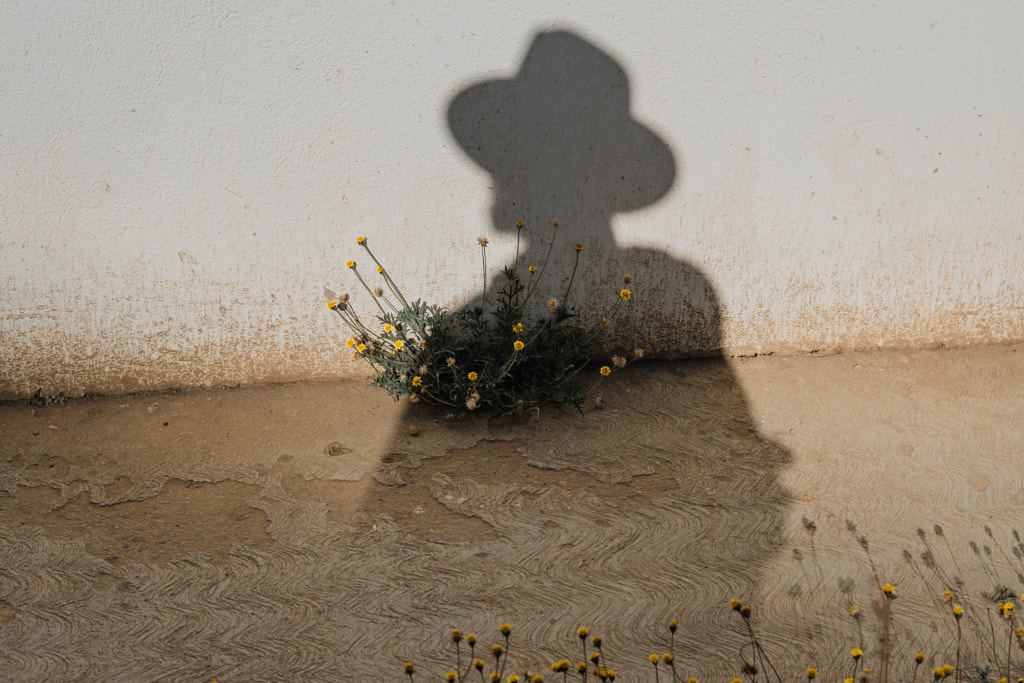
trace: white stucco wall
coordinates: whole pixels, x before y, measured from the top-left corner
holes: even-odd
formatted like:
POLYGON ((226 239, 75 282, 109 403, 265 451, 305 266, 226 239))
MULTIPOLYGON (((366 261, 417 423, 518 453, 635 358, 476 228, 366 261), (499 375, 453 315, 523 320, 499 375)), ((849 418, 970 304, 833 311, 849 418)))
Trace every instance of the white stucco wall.
MULTIPOLYGON (((979 3, 719 2, 350 2, 138 3, 120 2, 30 3, 11 0, 0 18, 0 395, 100 392, 327 377, 360 371, 339 345, 343 332, 324 306, 326 290, 354 290, 343 262, 359 255, 353 239, 366 233, 408 292, 457 306, 480 288, 477 235, 492 236, 491 264, 510 256, 511 244, 491 225, 492 177, 465 154, 447 126, 448 106, 458 94, 481 79, 512 79, 540 31, 565 30, 605 53, 626 72, 632 115, 671 149, 677 173, 666 195, 645 209, 608 216, 617 249, 656 250, 703 270, 721 305, 721 345, 730 352, 805 352, 826 348, 995 342, 1024 339, 1024 4, 1014 0, 979 3)), ((638 330, 618 329, 612 343, 639 341, 665 356, 712 350, 676 331, 673 291, 653 276, 635 283, 638 330)), ((587 244, 597 259, 611 247, 587 244)))

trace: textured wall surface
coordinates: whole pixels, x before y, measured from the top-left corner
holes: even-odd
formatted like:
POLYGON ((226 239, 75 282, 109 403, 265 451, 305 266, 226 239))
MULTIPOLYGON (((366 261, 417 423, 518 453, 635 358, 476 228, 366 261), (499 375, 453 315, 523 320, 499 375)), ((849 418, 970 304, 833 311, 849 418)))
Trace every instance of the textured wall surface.
MULTIPOLYGON (((530 258, 545 251, 550 218, 562 220, 552 271, 564 273, 566 246, 579 238, 587 248, 579 304, 595 311, 618 286, 607 279, 633 272, 636 301, 609 337, 610 346, 640 343, 658 354, 808 352, 820 349, 980 343, 1024 340, 1024 5, 1008 0, 970 7, 953 1, 870 7, 839 2, 645 3, 639 7, 596 2, 448 3, 187 3, 175 6, 86 0, 68 5, 8 2, 0 22, 0 395, 99 392, 331 377, 361 371, 340 347, 343 332, 324 306, 326 294, 354 289, 344 260, 359 257, 354 236, 365 233, 409 294, 456 305, 474 298, 482 285, 476 236, 489 236, 491 267, 512 259, 515 218, 528 221, 530 258)), ((355 306, 372 311, 365 295, 355 306)))

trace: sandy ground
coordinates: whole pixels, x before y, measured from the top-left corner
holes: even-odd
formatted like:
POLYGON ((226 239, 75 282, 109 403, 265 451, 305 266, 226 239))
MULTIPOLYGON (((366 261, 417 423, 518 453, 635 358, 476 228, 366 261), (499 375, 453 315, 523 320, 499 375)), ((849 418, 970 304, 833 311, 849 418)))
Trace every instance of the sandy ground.
MULTIPOLYGON (((668 620, 680 621, 673 645, 678 675, 712 681, 733 679, 750 649, 743 623, 725 604, 734 596, 754 605, 753 624, 782 679, 800 681, 807 666, 817 666, 824 680, 841 680, 854 672, 849 650, 861 644, 872 679, 911 680, 914 651, 928 654, 919 681, 937 664, 955 660, 956 627, 941 592, 949 586, 965 607, 963 665, 1006 664, 1009 630, 993 611, 999 588, 1024 590, 1024 548, 1013 534, 1024 526, 1024 346, 994 346, 961 350, 903 351, 638 364, 614 375, 598 389, 608 406, 584 415, 546 413, 540 422, 479 416, 449 422, 444 411, 393 402, 357 381, 78 400, 46 407, 18 403, 0 406, 0 680, 119 681, 402 681, 402 662, 417 662, 421 680, 440 680, 455 655, 446 636, 453 627, 476 633, 488 654, 500 622, 513 624, 509 669, 540 671, 562 656, 580 660, 579 625, 601 635, 618 680, 655 680, 648 654, 669 651, 668 620), (889 610, 878 586, 887 581, 899 587, 889 610), (852 604, 862 609, 859 621, 846 615, 852 604)), ((1024 674, 1024 653, 1011 649, 1011 677, 1024 674)))

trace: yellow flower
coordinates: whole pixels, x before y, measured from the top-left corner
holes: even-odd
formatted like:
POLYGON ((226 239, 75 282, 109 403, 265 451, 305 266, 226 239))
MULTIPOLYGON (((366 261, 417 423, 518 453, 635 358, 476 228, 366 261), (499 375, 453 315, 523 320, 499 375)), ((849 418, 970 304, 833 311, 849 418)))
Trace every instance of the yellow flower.
POLYGON ((602 366, 600 369, 600 373, 602 376, 606 376, 610 375, 611 371, 611 369, 607 366, 602 366))
POLYGON ((596 664, 599 660, 600 659, 600 655, 598 652, 594 652, 590 654, 589 659, 592 662, 596 664))
POLYGON ((669 630, 673 633, 677 630, 678 626, 678 625, 677 621, 673 620, 668 623, 669 630))
POLYGON ((948 664, 947 664, 942 667, 944 675, 948 677, 952 674, 954 670, 952 666, 948 664))
POLYGON ((958 619, 962 616, 964 611, 962 607, 958 605, 953 607, 953 613, 956 619, 958 619))
POLYGON ((475 635, 471 633, 466 635, 466 641, 469 645, 473 646, 475 643, 477 639, 475 635))
POLYGON ((512 328, 514 332, 518 333, 522 332, 523 328, 523 327, 522 323, 515 323, 512 328))
MULTIPOLYGON (((422 385, 422 378, 419 376, 414 376, 412 380, 412 384, 414 387, 418 387, 422 385)), ((461 635, 459 635, 456 641, 461 640, 461 635)), ((456 639, 456 636, 453 632, 453 639, 456 639)))
POLYGON ((390 333, 393 331, 393 327, 389 324, 384 325, 384 332, 386 333, 390 333))
POLYGON ((858 659, 863 655, 863 651, 859 648, 855 648, 851 651, 851 655, 854 659, 858 659))
POLYGON ((524 348, 525 344, 521 341, 518 340, 514 342, 514 348, 516 351, 520 351, 524 348))
POLYGON ((361 245, 365 243, 366 241, 366 237, 362 236, 358 236, 356 242, 357 240, 357 244, 361 245))
POLYGON ((599 636, 595 636, 592 638, 592 642, 594 646, 600 648, 602 644, 602 638, 599 636))
POLYGON ((383 268, 381 267, 377 267, 376 269, 376 273, 378 274, 382 274, 383 272, 383 268))
POLYGON ((631 281, 631 275, 629 274, 625 274, 623 278, 623 280, 625 284, 629 284, 631 281))
POLYGON ((519 679, 520 678, 516 675, 510 675, 507 679, 507 683, 518 683, 519 679))
POLYGON ((473 667, 477 669, 480 672, 485 665, 484 661, 480 659, 476 659, 473 663, 473 667))
POLYGON ((489 681, 492 683, 499 683, 500 681, 500 676, 498 673, 494 672, 489 675, 489 681))
POLYGON ((817 672, 816 669, 812 668, 808 668, 806 672, 806 673, 808 680, 812 680, 817 676, 817 672))
POLYGON ((509 623, 504 623, 500 626, 499 630, 502 635, 508 637, 511 631, 511 627, 509 623))
POLYGON ((665 664, 671 666, 673 665, 674 659, 673 655, 669 653, 665 653, 667 654, 662 655, 662 659, 665 664))
POLYGON ((692 677, 688 679, 687 683, 698 683, 698 679, 692 677))
POLYGON ((328 310, 329 309, 334 309, 337 305, 336 301, 332 300, 327 303, 328 310))
POLYGON ((360 343, 356 348, 356 350, 360 353, 362 353, 366 351, 366 345, 362 343, 360 343))
POLYGON ((520 220, 516 222, 516 227, 520 229, 524 226, 523 221, 520 220))
POLYGON ((532 683, 543 683, 543 676, 539 674, 537 674, 532 677, 531 682, 532 683))
POLYGON ((741 601, 737 599, 732 599, 729 603, 729 607, 734 610, 738 611, 741 607, 741 601))
POLYGON ((920 652, 915 654, 915 661, 919 664, 923 662, 926 656, 922 653, 920 652))
POLYGON ((355 265, 355 261, 351 260, 350 260, 346 262, 346 267, 349 268, 354 268, 356 264, 355 265))
POLYGON ((456 673, 453 671, 449 671, 446 675, 446 681, 451 682, 452 682, 456 681, 457 677, 456 673))
POLYGON ((551 298, 548 303, 549 308, 552 310, 556 310, 558 307, 559 303, 557 299, 555 298, 551 298))
POLYGON ((530 273, 534 273, 537 271, 537 267, 534 265, 530 265, 532 266, 529 266, 528 270, 530 273))
POLYGON ((630 300, 631 298, 631 294, 630 290, 626 289, 622 289, 620 292, 620 296, 624 299, 626 300, 630 300))
POLYGON ((891 598, 895 596, 896 588, 890 584, 886 583, 883 587, 883 591, 887 597, 891 598))
POLYGON ((470 381, 477 381, 479 375, 475 372, 469 372, 467 376, 470 381))
POLYGON ((659 656, 656 654, 651 654, 649 657, 649 661, 654 664, 657 665, 659 661, 659 656))
POLYGON ((634 356, 637 358, 642 358, 644 355, 644 350, 641 348, 638 348, 634 349, 634 356))
MULTIPOLYGON (((733 678, 735 679, 732 679, 731 683, 742 683, 741 679, 737 678, 733 678)), ((852 683, 852 679, 850 679, 850 683, 852 683)))
POLYGON ((494 644, 492 647, 492 653, 496 658, 500 658, 503 653, 503 647, 499 644, 494 644))
POLYGON ((350 338, 346 341, 346 346, 349 348, 354 348, 356 343, 354 339, 350 338))
POLYGON ((486 246, 488 244, 488 240, 485 236, 481 236, 477 238, 478 243, 482 246, 486 246))
POLYGON ((578 252, 578 251, 582 251, 583 247, 583 243, 577 243, 574 245, 574 249, 578 252))
POLYGON ((580 639, 586 639, 589 634, 588 628, 582 627, 578 629, 577 634, 580 639))
POLYGON ((404 666, 404 670, 406 674, 410 674, 411 675, 414 671, 414 665, 411 663, 406 663, 404 666))
POLYGON ((581 673, 586 670, 587 666, 584 662, 578 662, 575 667, 577 671, 581 673))
POLYGON ((401 350, 405 344, 402 340, 397 340, 394 342, 394 346, 396 350, 401 350))

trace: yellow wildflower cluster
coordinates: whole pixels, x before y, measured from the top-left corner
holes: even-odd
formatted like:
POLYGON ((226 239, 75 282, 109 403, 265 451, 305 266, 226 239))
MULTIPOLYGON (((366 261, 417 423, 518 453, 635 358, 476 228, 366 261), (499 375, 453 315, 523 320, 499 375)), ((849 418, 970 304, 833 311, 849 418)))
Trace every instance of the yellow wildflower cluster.
MULTIPOLYGON (((382 280, 368 284, 352 259, 344 263, 370 296, 369 302, 377 308, 379 325, 363 324, 359 310, 343 296, 330 299, 326 307, 340 317, 352 333, 343 343, 376 371, 373 384, 387 390, 393 397, 408 396, 410 401, 464 407, 469 410, 487 406, 500 413, 538 413, 540 404, 550 400, 582 410, 583 392, 599 378, 583 381, 580 372, 590 360, 589 349, 593 338, 632 294, 624 287, 606 311, 598 312, 590 329, 570 325, 558 327, 579 314, 572 288, 585 244, 581 241, 571 244, 576 257, 568 285, 559 297, 546 299, 551 312, 539 320, 536 331, 525 331, 525 321, 545 299, 535 293, 549 264, 550 250, 541 264, 520 260, 520 239, 526 239, 523 220, 517 220, 515 261, 503 270, 507 282, 489 291, 487 265, 488 236, 478 236, 483 267, 481 306, 456 312, 418 300, 410 302, 374 253, 365 234, 354 238, 382 280), (512 329, 507 345, 493 343, 512 329), (453 339, 460 340, 457 346, 450 345, 453 339), (532 353, 523 353, 528 345, 532 353)), ((628 364, 621 356, 613 356, 611 364, 598 368, 602 377, 628 364)), ((554 234, 549 237, 550 245, 565 244, 555 239, 560 223, 553 219, 554 234)), ((631 275, 625 274, 621 286, 631 283, 631 275)), ((633 361, 643 353, 636 351, 633 361)))

